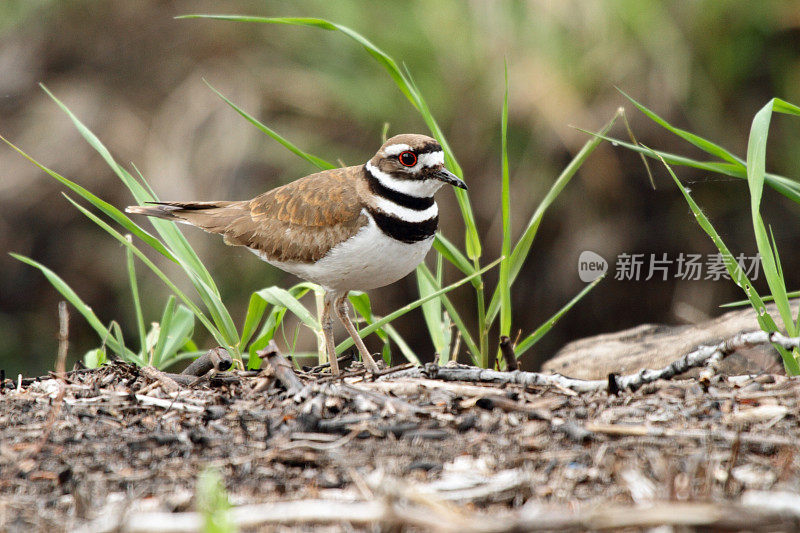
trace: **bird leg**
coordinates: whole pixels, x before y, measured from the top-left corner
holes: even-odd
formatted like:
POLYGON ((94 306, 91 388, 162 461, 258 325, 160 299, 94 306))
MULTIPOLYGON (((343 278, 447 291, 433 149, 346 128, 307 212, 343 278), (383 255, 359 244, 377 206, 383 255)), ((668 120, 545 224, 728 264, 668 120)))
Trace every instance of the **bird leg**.
POLYGON ((333 333, 333 319, 331 315, 331 306, 337 293, 326 291, 324 298, 324 302, 322 315, 321 319, 327 354, 328 356, 332 374, 337 376, 340 372, 338 362, 335 352, 335 345, 333 333))
POLYGON ((343 294, 339 295, 335 302, 335 310, 337 315, 347 331, 355 343, 361 355, 363 360, 370 372, 374 374, 379 372, 379 368, 364 344, 349 316, 347 296, 347 291, 343 294))

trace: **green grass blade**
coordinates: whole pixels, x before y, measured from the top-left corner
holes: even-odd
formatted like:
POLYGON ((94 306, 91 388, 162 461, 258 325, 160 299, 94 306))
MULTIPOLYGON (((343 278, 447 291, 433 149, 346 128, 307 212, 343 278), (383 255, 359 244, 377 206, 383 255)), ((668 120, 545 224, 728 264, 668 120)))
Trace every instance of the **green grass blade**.
MULTIPOLYGON (((140 184, 135 178, 116 162, 110 152, 96 136, 73 114, 69 108, 54 96, 43 84, 43 89, 50 97, 67 115, 90 146, 97 151, 140 204, 150 201, 156 200, 145 187, 140 184)), ((174 223, 165 220, 151 219, 151 222, 176 257, 182 260, 183 269, 190 268, 195 278, 200 278, 219 297, 219 293, 211 276, 183 235, 174 223)))
MULTIPOLYGON (((208 286, 202 278, 202 273, 192 267, 187 266, 184 258, 187 254, 178 255, 169 250, 157 239, 142 229, 120 211, 82 187, 46 167, 9 142, 3 139, 10 146, 35 165, 80 195, 103 212, 164 256, 182 266, 184 270, 193 282, 201 297, 212 312, 212 316, 217 324, 224 329, 226 335, 232 339, 237 336, 236 329, 228 312, 222 303, 215 285, 208 286)), ((179 232, 171 222, 159 221, 169 226, 173 226, 172 230, 179 232)))
MULTIPOLYGON (((509 284, 513 284, 530 252, 535 237, 543 217, 547 210, 570 181, 580 167, 603 140, 601 136, 596 136, 586 143, 560 174, 538 206, 528 223, 525 230, 512 251, 509 272, 509 284)), ((493 322, 500 308, 500 294, 498 285, 493 294, 486 313, 486 320, 489 324, 493 322)), ((619 110, 612 118, 600 131, 602 136, 609 131, 621 114, 619 110)))
POLYGON ((98 318, 93 311, 62 278, 50 269, 30 258, 14 253, 9 253, 12 257, 39 270, 56 290, 83 316, 101 339, 106 339, 106 343, 111 350, 127 361, 133 361, 138 359, 135 354, 121 345, 112 337, 108 337, 108 330, 98 318))
POLYGON ((278 287, 269 287, 261 290, 254 293, 272 305, 285 307, 301 320, 307 326, 316 332, 322 328, 314 316, 290 293, 286 290, 278 287))
MULTIPOLYGON (((120 348, 122 353, 133 352, 126 348, 121 328, 116 321, 112 321, 110 326, 109 331, 113 332, 112 335, 115 341, 120 348)), ((106 342, 107 346, 109 344, 106 342)))
MULTIPOLYGON (((371 301, 368 293, 359 291, 352 291, 348 294, 348 298, 356 311, 365 321, 368 325, 374 321, 374 317, 371 305, 371 301)), ((389 337, 387 333, 384 329, 378 329, 376 333, 382 341, 387 341, 389 337)))
MULTIPOLYGON (((224 345, 233 348, 238 338, 238 333, 230 315, 221 300, 218 289, 210 274, 175 224, 164 220, 152 219, 151 222, 167 244, 175 259, 181 266, 194 285, 204 303, 208 308, 218 332, 222 334, 225 340, 224 345)), ((108 150, 92 132, 59 100, 43 86, 42 87, 54 101, 69 117, 75 126, 86 140, 101 156, 140 203, 153 200, 153 196, 140 183, 115 161, 108 150)))
MULTIPOLYGON (((774 235, 770 226, 769 230, 770 232, 771 248, 774 253, 778 277, 777 283, 779 283, 783 294, 787 301, 787 306, 790 306, 789 299, 791 298, 791 294, 786 291, 786 284, 781 261, 774 235)), ((792 317, 791 309, 789 309, 788 318, 789 316, 789 321, 784 323, 788 335, 794 337, 800 333, 800 326, 796 325, 792 317)), ((798 323, 800 323, 800 313, 798 313, 798 323)))
POLYGON ((136 224, 121 211, 112 205, 104 201, 83 187, 43 165, 18 147, 0 135, 0 139, 26 159, 46 173, 72 190, 122 226, 127 230, 138 237, 155 250, 172 261, 176 261, 172 253, 156 238, 136 224))
POLYGON ((262 298, 255 294, 251 294, 239 343, 240 348, 244 350, 262 319, 268 303, 262 298))
MULTIPOLYGON (((727 270, 733 280, 744 292, 756 312, 756 318, 763 331, 770 332, 778 331, 777 325, 767 311, 762 299, 711 223, 664 159, 660 158, 673 180, 685 198, 699 225, 710 237, 722 256, 727 270)), ((791 375, 796 375, 800 373, 800 364, 789 352, 776 346, 781 354, 787 372, 791 375)))
MULTIPOLYGON (((435 351, 439 355, 449 353, 449 339, 445 340, 444 329, 447 326, 444 322, 441 299, 439 298, 433 298, 423 303, 421 308, 426 326, 435 351)), ((428 279, 424 275, 420 275, 420 269, 427 269, 423 262, 417 266, 417 284, 420 298, 424 298, 437 291, 435 285, 428 279)))
POLYGON ((162 344, 156 351, 155 366, 162 369, 165 365, 165 361, 175 356, 180 349, 186 344, 187 339, 191 338, 194 328, 194 316, 192 312, 184 306, 179 304, 173 313, 162 344))
POLYGON ((769 288, 784 324, 789 328, 793 330, 794 321, 791 312, 785 286, 782 281, 774 252, 764 223, 760 211, 760 205, 762 197, 766 171, 766 151, 769 128, 773 111, 774 100, 770 100, 755 116, 752 122, 747 152, 747 179, 750 193, 752 221, 758 250, 761 256, 762 265, 769 288))
MULTIPOLYGON (((444 288, 429 295, 425 298, 419 299, 389 314, 369 325, 360 332, 362 336, 366 336, 399 317, 418 307, 429 300, 451 291, 492 268, 501 262, 503 258, 503 256, 470 275, 444 288)), ((336 348, 337 355, 354 344, 353 339, 348 339, 340 343, 336 348)))
MULTIPOLYGON (((388 323, 374 332, 384 341, 386 347, 390 338, 394 342, 407 361, 417 364, 421 364, 415 353, 411 349, 396 329, 388 323)), ((367 325, 372 324, 375 320, 374 314, 372 313, 371 302, 367 293, 356 291, 349 293, 349 298, 354 308, 364 319, 367 325)), ((391 353, 384 350, 383 356, 391 353)))
POLYGON ((507 258, 499 266, 499 273, 498 290, 500 294, 500 336, 510 336, 512 318, 511 295, 510 265, 511 261, 511 218, 510 195, 510 179, 507 138, 508 120, 508 101, 509 91, 507 62, 505 68, 505 89, 501 117, 501 165, 502 169, 501 180, 501 199, 502 237, 501 254, 507 258))
POLYGON ((162 351, 171 326, 175 304, 175 299, 174 295, 170 295, 165 306, 161 319, 159 323, 158 336, 154 345, 151 353, 147 354, 149 361, 149 365, 158 367, 162 359, 162 351))
POLYGON ((475 268, 468 258, 453 244, 440 233, 437 232, 433 244, 434 249, 466 275, 470 275, 475 272, 475 268))
POLYGON ((619 92, 639 109, 643 113, 654 122, 681 138, 709 154, 719 158, 730 163, 741 165, 746 164, 743 160, 722 147, 697 135, 674 126, 620 89, 616 88, 619 92))
MULTIPOLYGON (((266 347, 269 341, 274 338, 274 335, 280 325, 287 310, 285 306, 273 306, 255 338, 248 348, 249 357, 248 364, 248 368, 255 369, 260 367, 260 359, 257 357, 256 352, 266 347)), ((303 297, 306 293, 317 288, 314 284, 304 282, 291 287, 288 292, 294 298, 298 300, 303 297)), ((255 292, 254 297, 260 298, 255 292)))
POLYGON ((553 328, 558 321, 576 304, 598 284, 605 276, 601 276, 589 284, 585 287, 565 305, 532 333, 519 342, 515 348, 515 352, 518 357, 529 349, 553 328))
MULTIPOLYGON (((728 308, 739 307, 747 305, 751 305, 749 300, 739 300, 737 301, 731 302, 718 306, 721 308, 728 308)), ((787 297, 791 299, 800 298, 800 291, 787 292, 787 297)), ((773 297, 769 295, 766 295, 761 298, 765 302, 772 301, 773 297)))
MULTIPOLYGON (((131 289, 134 306, 135 316, 140 343, 140 350, 145 351, 146 347, 146 335, 144 319, 142 311, 137 279, 135 269, 133 254, 130 249, 126 249, 126 261, 129 280, 129 284, 131 289)), ((126 235, 127 242, 132 242, 131 235, 126 235)))
MULTIPOLYGON (((466 346, 475 365, 479 366, 480 362, 480 350, 470 333, 468 328, 461 318, 455 307, 446 294, 442 294, 440 297, 451 319, 461 334, 462 340, 466 346)), ((426 277, 430 283, 434 284, 437 291, 440 289, 440 285, 428 268, 423 263, 420 267, 424 266, 421 274, 426 277)))
POLYGON ((260 369, 261 359, 255 354, 260 350, 264 349, 273 338, 287 311, 285 307, 276 306, 271 309, 261 329, 249 347, 248 350, 249 357, 248 362, 248 369, 260 369))
POLYGON ((261 122, 256 119, 235 104, 205 80, 206 85, 213 91, 232 108, 254 126, 296 155, 312 164, 321 170, 336 168, 336 166, 325 160, 304 151, 261 122))
POLYGON ((180 300, 189 308, 212 335, 223 346, 233 350, 233 346, 225 337, 191 300, 137 247, 133 244, 127 241, 128 240, 104 221, 70 198, 66 198, 85 215, 96 224, 113 237, 131 250, 180 300))
MULTIPOLYGON (((746 167, 742 165, 723 162, 705 161, 699 161, 686 157, 653 149, 646 148, 612 137, 578 128, 581 131, 612 143, 616 146, 620 146, 652 158, 663 158, 668 164, 691 167, 742 179, 747 179, 746 167)), ((772 188, 796 203, 800 203, 800 182, 778 175, 767 173, 764 181, 772 188)))

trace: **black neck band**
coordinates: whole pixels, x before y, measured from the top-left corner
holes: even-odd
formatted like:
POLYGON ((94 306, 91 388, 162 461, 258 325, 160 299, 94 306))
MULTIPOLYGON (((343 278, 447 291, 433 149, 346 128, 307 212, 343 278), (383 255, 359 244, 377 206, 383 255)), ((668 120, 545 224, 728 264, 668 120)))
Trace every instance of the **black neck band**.
POLYGON ((381 231, 393 239, 410 244, 428 239, 434 235, 438 226, 438 214, 430 219, 419 222, 408 222, 393 216, 384 213, 378 210, 368 208, 368 211, 381 231))
POLYGON ((400 206, 417 211, 423 211, 434 205, 434 197, 418 197, 406 194, 387 187, 383 184, 365 166, 364 170, 366 174, 369 187, 371 192, 376 195, 384 198, 400 206))

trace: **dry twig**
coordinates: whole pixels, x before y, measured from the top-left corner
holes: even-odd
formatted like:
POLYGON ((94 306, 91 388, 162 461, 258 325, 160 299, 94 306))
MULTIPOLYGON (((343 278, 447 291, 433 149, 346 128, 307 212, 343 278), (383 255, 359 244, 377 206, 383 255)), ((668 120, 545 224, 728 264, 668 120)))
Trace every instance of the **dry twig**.
POLYGON ((58 307, 59 325, 58 348, 56 366, 56 373, 58 380, 59 389, 50 411, 44 430, 40 438, 33 447, 31 451, 32 455, 37 455, 41 450, 49 438, 56 420, 62 408, 66 386, 65 373, 66 359, 69 343, 68 339, 69 333, 69 314, 66 301, 60 301, 58 307))
MULTIPOLYGON (((503 515, 478 513, 468 508, 444 505, 427 495, 401 501, 385 498, 370 501, 304 500, 238 506, 230 511, 232 522, 240 528, 253 528, 267 525, 334 524, 401 526, 414 526, 428 531, 478 533, 499 533, 517 531, 588 530, 614 530, 624 528, 648 528, 666 525, 729 530, 768 531, 796 531, 800 524, 800 512, 795 508, 761 506, 733 503, 702 503, 656 502, 651 505, 618 505, 588 506, 583 508, 523 506, 520 510, 503 515)), ((196 512, 176 513, 155 512, 124 515, 113 509, 81 531, 120 531, 128 533, 176 533, 196 531, 202 527, 202 515, 196 512)))
POLYGON ((140 373, 146 377, 158 383, 167 394, 180 391, 182 388, 172 377, 154 367, 148 366, 140 368, 140 373))
POLYGON ((265 359, 273 369, 276 377, 285 387, 288 394, 295 394, 303 389, 303 384, 299 379, 295 373, 290 362, 280 354, 279 350, 273 339, 270 341, 266 348, 256 353, 263 360, 265 359))
MULTIPOLYGON (((649 383, 662 379, 666 380, 682 374, 692 369, 702 367, 708 364, 714 365, 738 349, 771 343, 790 349, 800 346, 800 337, 788 337, 776 332, 770 333, 755 331, 739 334, 715 345, 701 346, 665 367, 657 370, 644 369, 634 374, 615 376, 616 389, 634 391, 649 383)), ((507 372, 471 367, 442 367, 429 363, 423 367, 419 367, 396 373, 389 377, 378 379, 415 378, 424 377, 446 381, 482 382, 500 384, 517 384, 525 386, 555 386, 579 392, 589 392, 609 389, 609 380, 586 380, 567 377, 559 374, 547 374, 535 372, 513 371, 507 372)))

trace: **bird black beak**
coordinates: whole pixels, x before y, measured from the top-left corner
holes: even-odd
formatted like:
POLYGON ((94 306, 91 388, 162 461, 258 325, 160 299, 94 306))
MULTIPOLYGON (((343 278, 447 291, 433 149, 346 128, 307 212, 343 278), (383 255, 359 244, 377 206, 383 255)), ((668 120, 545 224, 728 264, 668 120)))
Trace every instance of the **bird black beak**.
POLYGON ((468 188, 465 182, 452 173, 445 169, 442 168, 433 172, 432 176, 436 179, 462 189, 467 190, 468 188))

